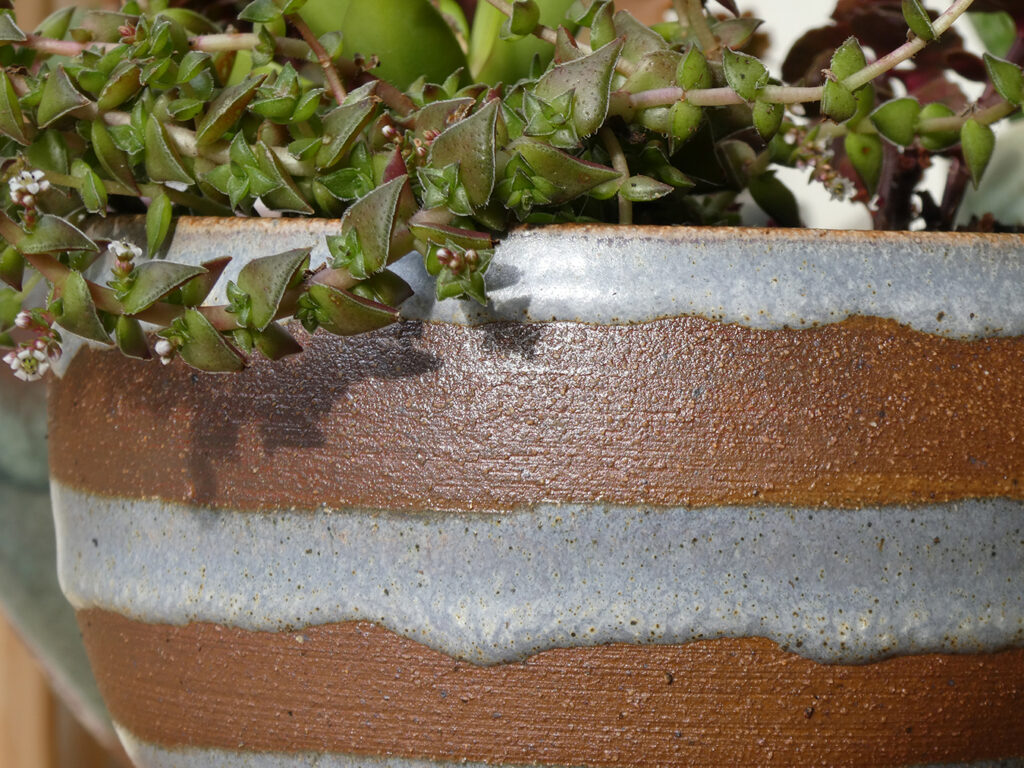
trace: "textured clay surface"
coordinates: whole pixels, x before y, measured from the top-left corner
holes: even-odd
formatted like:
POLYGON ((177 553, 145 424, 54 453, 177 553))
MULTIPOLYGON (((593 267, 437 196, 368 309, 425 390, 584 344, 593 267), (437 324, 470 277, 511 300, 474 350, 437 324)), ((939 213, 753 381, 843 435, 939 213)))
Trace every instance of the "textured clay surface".
POLYGON ((761 331, 686 316, 638 326, 495 324, 473 328, 407 322, 360 338, 308 338, 306 354, 227 377, 197 373, 176 362, 167 369, 92 350, 78 356, 51 392, 51 465, 56 478, 73 487, 109 495, 149 497, 239 509, 342 506, 413 510, 505 510, 544 501, 670 505, 765 503, 842 506, 928 502, 979 496, 1020 497, 1024 463, 1024 338, 957 341, 915 332, 890 321, 858 318, 818 329, 761 331))
POLYGON ((254 751, 322 751, 517 763, 600 766, 720 766, 725 765, 830 766, 930 764, 1024 755, 1024 649, 986 655, 932 655, 903 657, 864 666, 825 666, 783 652, 766 639, 721 639, 647 648, 621 644, 544 652, 519 663, 481 667, 457 661, 369 623, 341 623, 292 632, 260 633, 200 623, 179 627, 143 623, 94 609, 78 615, 99 684, 115 719, 137 737, 158 744, 254 751))

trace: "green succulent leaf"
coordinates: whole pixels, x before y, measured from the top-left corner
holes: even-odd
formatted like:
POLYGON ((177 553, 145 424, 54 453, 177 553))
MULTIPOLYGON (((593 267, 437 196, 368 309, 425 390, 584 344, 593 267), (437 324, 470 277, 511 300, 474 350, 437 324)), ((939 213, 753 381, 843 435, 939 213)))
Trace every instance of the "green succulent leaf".
POLYGON ((62 218, 51 214, 43 214, 33 231, 21 238, 17 245, 24 254, 58 253, 73 251, 98 252, 98 246, 77 228, 62 218))
POLYGON ((535 0, 515 0, 512 4, 512 13, 506 20, 502 28, 503 38, 511 38, 515 39, 530 34, 540 21, 540 8, 535 0))
POLYGON ((194 368, 209 372, 236 372, 245 368, 245 360, 241 353, 230 344, 202 313, 195 309, 188 309, 171 328, 179 333, 182 340, 179 352, 183 360, 194 368))
POLYGON ((67 32, 70 25, 71 19, 76 10, 76 6, 69 6, 54 12, 45 18, 35 30, 37 36, 55 39, 63 39, 67 32))
POLYGON ((674 188, 670 185, 648 176, 642 175, 635 175, 628 178, 619 188, 618 193, 628 200, 635 202, 649 202, 660 198, 672 192, 674 188))
POLYGON ((136 188, 136 183, 132 172, 132 168, 127 154, 116 145, 103 120, 97 119, 90 124, 90 137, 93 149, 101 165, 112 178, 131 188, 136 188))
POLYGON ((242 82, 224 89, 214 100, 197 126, 196 141, 199 146, 206 146, 222 138, 226 132, 232 128, 242 115, 246 107, 255 96, 258 89, 265 79, 265 75, 249 76, 242 82))
POLYGON ((881 173, 884 155, 882 139, 878 135, 867 133, 848 133, 844 139, 844 145, 847 156, 865 186, 872 195, 876 192, 881 173))
POLYGON ((760 136, 767 141, 775 135, 780 127, 784 116, 784 107, 780 104, 771 103, 758 100, 754 105, 752 111, 753 123, 760 136))
POLYGON ((60 311, 56 319, 63 328, 85 338, 106 344, 110 344, 110 338, 99 317, 86 280, 79 272, 73 270, 68 273, 60 293, 60 311))
POLYGON ((351 148, 361 132, 371 122, 376 110, 376 106, 372 98, 367 96, 344 104, 329 112, 323 119, 324 141, 323 145, 316 154, 315 163, 318 169, 328 169, 335 166, 351 148))
POLYGON ((539 80, 534 88, 534 94, 543 101, 549 102, 570 91, 574 91, 572 118, 577 134, 582 137, 591 135, 602 125, 607 115, 611 81, 619 55, 623 46, 623 40, 614 40, 586 56, 555 66, 539 80))
POLYGON ((929 15, 927 11, 919 0, 902 0, 902 10, 904 18, 910 29, 917 36, 928 42, 935 39, 936 35, 929 15))
POLYGON ((408 182, 408 177, 403 175, 378 187, 352 205, 346 212, 341 222, 342 234, 350 240, 355 237, 355 246, 337 266, 343 266, 358 279, 364 279, 383 268, 389 262, 391 254, 391 240, 395 216, 403 191, 408 182))
POLYGON ((433 142, 428 159, 429 164, 435 168, 444 168, 453 165, 457 165, 459 185, 464 188, 470 206, 481 206, 489 200, 495 181, 495 130, 499 104, 497 100, 492 100, 477 112, 448 128, 433 142))
POLYGON ((0 44, 25 42, 27 38, 25 34, 16 24, 13 17, 10 13, 0 13, 0 44))
POLYGON ((302 347, 295 339, 283 326, 276 322, 271 322, 264 330, 251 332, 252 340, 256 347, 268 359, 277 360, 290 355, 296 354, 302 351, 302 347))
POLYGON ((1016 105, 1021 105, 1024 100, 1024 72, 1021 67, 1009 61, 985 53, 984 58, 986 69, 993 86, 1000 95, 1009 102, 1016 105))
POLYGON ((250 22, 263 24, 270 23, 282 17, 282 9, 272 0, 253 0, 239 12, 239 19, 250 22))
POLYGON ((132 273, 132 281, 130 289, 121 301, 125 314, 134 315, 147 309, 161 299, 193 278, 206 272, 204 268, 159 260, 142 262, 136 266, 132 273))
POLYGON ((921 130, 927 121, 936 118, 947 118, 955 116, 955 111, 945 104, 934 102, 924 106, 919 113, 916 130, 919 134, 921 146, 930 151, 935 151, 947 148, 957 143, 960 139, 960 131, 956 129, 940 131, 921 130))
POLYGON ((237 281, 238 287, 249 295, 251 300, 251 309, 247 324, 258 331, 264 331, 274 319, 286 290, 308 269, 310 248, 300 248, 250 261, 240 271, 237 281))
POLYGON ((339 335, 353 335, 387 326, 398 320, 398 313, 393 308, 323 284, 315 284, 310 287, 308 295, 316 304, 315 314, 319 325, 329 332, 339 335))
POLYGON ((995 136, 990 126, 971 118, 964 123, 961 129, 961 141, 963 154, 975 188, 977 187, 990 160, 995 146, 995 136))
POLYGON ((857 100, 853 93, 840 82, 833 80, 825 80, 821 105, 821 112, 837 123, 845 122, 856 114, 858 106, 857 100))
POLYGON ((146 216, 147 254, 150 258, 154 258, 161 248, 169 232, 172 216, 172 203, 166 194, 160 193, 151 200, 146 216))
POLYGON ((142 86, 141 73, 136 63, 125 59, 119 63, 107 79, 100 92, 97 102, 98 108, 103 111, 109 111, 115 109, 136 94, 142 86))
POLYGON ((145 137, 144 156, 146 172, 151 180, 161 182, 170 182, 192 184, 193 180, 183 163, 177 148, 169 139, 165 128, 156 116, 151 114, 145 122, 145 137))
POLYGON ((72 175, 81 182, 78 191, 84 205, 89 212, 105 215, 107 204, 107 192, 101 179, 84 160, 77 158, 72 165, 72 175))
POLYGON ((40 128, 44 128, 60 119, 71 112, 89 104, 89 99, 79 91, 72 83, 63 66, 58 66, 45 81, 37 111, 37 122, 40 128))
POLYGON ((544 202, 556 204, 567 202, 597 186, 610 180, 619 178, 620 174, 612 168, 576 158, 542 142, 524 137, 510 145, 509 150, 517 153, 523 158, 528 173, 537 174, 531 178, 527 176, 528 181, 534 185, 545 182, 543 192, 546 198, 544 202))
POLYGON ((726 80, 729 86, 742 98, 747 101, 755 101, 759 92, 769 83, 769 73, 763 64, 755 57, 726 48, 723 52, 723 63, 726 80))
MULTIPOLYGON (((274 152, 262 140, 255 146, 258 162, 258 169, 274 188, 261 194, 264 201, 270 208, 280 211, 312 215, 314 211, 298 188, 291 175, 283 166, 274 152)), ((253 178, 250 174, 250 185, 253 178)))
MULTIPOLYGON (((19 292, 22 287, 22 283, 25 265, 24 257, 12 245, 7 245, 0 253, 0 280, 19 292)), ((21 300, 19 296, 19 309, 21 300)))
POLYGON ((704 89, 710 87, 712 83, 712 74, 706 58, 696 45, 691 45, 678 65, 676 79, 680 87, 685 90, 696 89, 704 89))
POLYGON ((152 355, 140 322, 137 319, 123 316, 118 316, 115 323, 114 334, 115 341, 120 351, 126 356, 138 359, 146 360, 150 359, 152 355))
POLYGON ((221 257, 213 260, 206 261, 201 264, 203 271, 184 283, 176 290, 164 297, 167 301, 189 307, 193 307, 201 305, 212 290, 226 268, 231 261, 231 257, 221 257))
POLYGON ((24 119, 16 93, 5 69, 0 69, 0 133, 24 146, 29 143, 24 130, 24 119))
POLYGON ((835 51, 830 62, 830 70, 835 78, 842 80, 854 74, 864 68, 867 64, 865 55, 858 40, 851 36, 844 41, 835 51))
POLYGON ((903 146, 908 146, 913 142, 915 135, 915 127, 921 108, 916 99, 909 97, 904 97, 885 102, 873 111, 870 116, 871 121, 883 136, 894 143, 903 146))
POLYGON ((777 226, 790 227, 802 227, 798 204, 793 194, 787 186, 775 176, 774 172, 768 172, 755 175, 750 179, 749 190, 752 197, 759 207, 769 215, 777 226))
POLYGON ((386 269, 359 283, 351 288, 351 293, 361 298, 367 299, 391 307, 396 307, 408 298, 413 295, 413 290, 407 282, 392 271, 386 269))

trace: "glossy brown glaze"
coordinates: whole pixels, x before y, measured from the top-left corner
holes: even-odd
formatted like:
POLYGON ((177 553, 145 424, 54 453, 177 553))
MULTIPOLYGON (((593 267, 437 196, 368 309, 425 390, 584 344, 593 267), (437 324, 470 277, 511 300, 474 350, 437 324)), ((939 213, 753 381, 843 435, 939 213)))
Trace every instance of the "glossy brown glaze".
POLYGON ((343 623, 284 633, 259 633, 204 623, 179 627, 145 624, 97 609, 78 614, 96 676, 114 718, 141 739, 161 744, 252 751, 321 751, 518 763, 601 766, 780 765, 895 765, 950 762, 1024 755, 1024 649, 986 655, 934 655, 903 657, 864 666, 824 666, 785 652, 763 638, 719 639, 672 646, 615 645, 545 651, 523 662, 482 668, 458 661, 369 623, 343 623))
POLYGON ((178 362, 166 368, 93 351, 80 354, 51 392, 51 463, 54 476, 73 487, 109 495, 141 496, 234 508, 345 506, 412 510, 507 509, 543 501, 678 505, 776 502, 806 505, 852 506, 1002 495, 1020 498, 1024 455, 1024 338, 960 341, 915 332, 890 321, 860 318, 818 329, 761 331, 695 318, 676 318, 635 326, 595 326, 563 323, 466 327, 408 323, 356 338, 314 337, 304 354, 229 377, 196 373, 178 362))

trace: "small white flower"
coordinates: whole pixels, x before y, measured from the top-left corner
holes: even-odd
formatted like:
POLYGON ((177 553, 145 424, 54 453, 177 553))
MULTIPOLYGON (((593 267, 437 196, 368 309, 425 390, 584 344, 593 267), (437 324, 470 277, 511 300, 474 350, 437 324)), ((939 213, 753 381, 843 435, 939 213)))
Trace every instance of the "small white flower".
POLYGON ((49 368, 49 362, 46 353, 37 349, 26 348, 14 353, 9 353, 4 359, 10 366, 16 377, 24 381, 35 381, 42 378, 49 368))
POLYGON ((154 350, 156 354, 162 358, 164 357, 168 357, 173 353, 174 348, 171 342, 165 338, 161 338, 154 344, 154 350))
POLYGON ((35 196, 50 188, 50 183, 45 177, 44 172, 37 170, 35 171, 23 171, 8 181, 11 197, 13 201, 26 207, 31 207, 35 202, 35 196))
POLYGON ((115 240, 110 242, 108 247, 120 261, 130 261, 137 257, 141 257, 143 252, 140 247, 128 241, 115 240))
POLYGON ((23 310, 16 315, 15 322, 16 327, 23 329, 28 328, 32 323, 32 314, 23 310))

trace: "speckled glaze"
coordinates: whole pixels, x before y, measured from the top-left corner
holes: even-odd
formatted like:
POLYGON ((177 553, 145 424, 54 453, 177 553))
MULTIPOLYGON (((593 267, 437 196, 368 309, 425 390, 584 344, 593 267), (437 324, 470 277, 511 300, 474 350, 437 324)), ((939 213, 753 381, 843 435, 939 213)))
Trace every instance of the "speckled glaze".
MULTIPOLYGON (((493 304, 435 303, 415 255, 395 267, 417 290, 398 325, 355 340, 303 336, 304 355, 224 378, 139 363, 92 351, 76 356, 51 392, 51 458, 61 584, 77 611, 101 686, 136 758, 143 766, 199 765, 217 755, 230 765, 355 765, 360 759, 607 766, 734 764, 922 764, 1024 757, 1024 306, 1024 237, 747 230, 558 227, 514 234, 499 248, 491 269, 493 304), (436 681, 461 669, 502 706, 435 701, 436 681), (563 704, 587 690, 568 721, 563 704)), ((333 222, 180 220, 167 257, 187 263, 313 245, 316 264, 333 222)))

